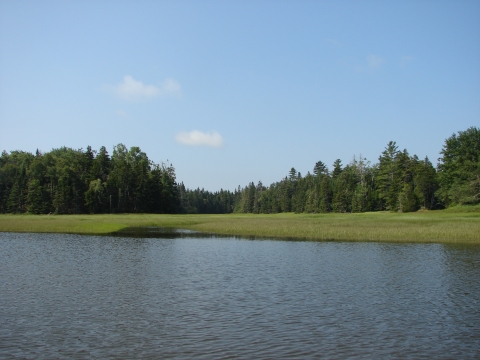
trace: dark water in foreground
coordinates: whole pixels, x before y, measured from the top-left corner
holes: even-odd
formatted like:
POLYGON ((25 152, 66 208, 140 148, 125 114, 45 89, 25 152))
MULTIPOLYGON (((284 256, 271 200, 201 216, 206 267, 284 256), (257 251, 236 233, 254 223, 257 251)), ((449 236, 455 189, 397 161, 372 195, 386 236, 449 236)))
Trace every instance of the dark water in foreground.
POLYGON ((480 358, 480 247, 437 244, 414 244, 305 242, 181 237, 155 238, 99 237, 69 235, 0 233, 0 358, 294 358, 423 358, 480 358))

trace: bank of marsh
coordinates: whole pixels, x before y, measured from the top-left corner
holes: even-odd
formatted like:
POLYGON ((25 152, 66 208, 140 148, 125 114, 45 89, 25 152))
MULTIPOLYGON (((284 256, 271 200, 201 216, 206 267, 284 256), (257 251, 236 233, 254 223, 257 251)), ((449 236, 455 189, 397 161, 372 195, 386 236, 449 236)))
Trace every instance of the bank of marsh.
POLYGON ((294 238, 312 240, 382 241, 421 242, 447 242, 480 243, 480 213, 476 207, 472 211, 430 211, 404 214, 383 212, 351 214, 281 214, 263 215, 239 214, 217 215, 172 215, 138 214, 74 215, 0 215, 0 232, 40 232, 90 234, 108 234, 132 227, 147 227, 151 226, 183 228, 222 235, 233 235, 249 237, 294 238))

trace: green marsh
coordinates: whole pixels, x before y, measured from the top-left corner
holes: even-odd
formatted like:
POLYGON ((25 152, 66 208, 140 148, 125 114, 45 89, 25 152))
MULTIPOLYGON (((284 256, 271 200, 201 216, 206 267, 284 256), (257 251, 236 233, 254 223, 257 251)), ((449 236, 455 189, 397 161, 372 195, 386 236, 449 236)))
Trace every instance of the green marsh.
POLYGON ((314 240, 413 242, 480 243, 480 210, 477 206, 439 211, 427 211, 412 213, 394 213, 384 212, 349 214, 299 214, 287 213, 266 215, 238 214, 216 215, 168 215, 144 214, 72 215, 0 215, 0 232, 37 232, 91 234, 105 235, 133 227, 148 227, 152 226, 188 229, 221 235, 226 235, 252 237, 291 238, 314 240))

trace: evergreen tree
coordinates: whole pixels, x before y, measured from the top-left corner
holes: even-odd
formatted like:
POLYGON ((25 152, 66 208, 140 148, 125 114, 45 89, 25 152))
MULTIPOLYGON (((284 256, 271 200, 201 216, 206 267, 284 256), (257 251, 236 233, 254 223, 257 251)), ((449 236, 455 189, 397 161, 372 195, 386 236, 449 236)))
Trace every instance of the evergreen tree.
POLYGON ((332 177, 334 178, 338 177, 341 173, 342 171, 342 167, 341 160, 339 159, 335 160, 335 161, 333 165, 332 177))
POLYGON ((291 181, 295 181, 297 177, 297 171, 292 167, 289 173, 289 180, 291 181))
POLYGON ((439 160, 438 169, 438 176, 440 187, 438 194, 441 199, 446 205, 463 204, 475 204, 480 202, 480 129, 475 127, 471 127, 465 131, 461 131, 446 139, 441 152, 442 156, 439 160))
POLYGON ((318 206, 318 212, 323 213, 329 212, 331 209, 332 192, 331 189, 330 179, 327 175, 323 175, 321 180, 319 184, 320 185, 319 190, 319 195, 320 200, 318 206))
POLYGON ((433 209, 437 206, 435 194, 439 187, 438 185, 437 174, 435 169, 432 164, 426 156, 423 161, 419 161, 416 166, 414 181, 415 185, 415 193, 419 201, 420 205, 425 209, 433 209))
POLYGON ((404 212, 412 212, 418 210, 418 200, 416 195, 414 191, 413 184, 411 183, 404 183, 401 191, 399 195, 399 211, 404 212))
POLYGON ((401 188, 401 181, 399 171, 399 161, 398 163, 399 152, 398 147, 395 142, 390 141, 380 157, 379 158, 379 165, 377 181, 377 188, 379 196, 383 203, 383 208, 387 210, 396 211, 398 208, 398 198, 401 188))
POLYGON ((338 177, 334 181, 333 186, 332 209, 335 212, 340 212, 340 213, 352 211, 352 205, 354 194, 358 184, 358 180, 356 167, 351 164, 346 166, 338 177))
POLYGON ((410 156, 406 150, 399 151, 395 142, 389 142, 379 158, 379 163, 373 166, 361 156, 343 168, 339 158, 334 163, 331 175, 323 162, 319 161, 315 164, 313 175, 309 173, 304 177, 293 167, 285 178, 266 187, 260 182, 255 186, 253 181, 243 189, 239 186, 234 192, 223 190, 212 192, 202 189, 188 190, 182 182, 177 186, 174 166, 152 163, 139 147, 132 147, 128 150, 124 144, 115 145, 111 159, 104 146, 97 152, 88 146, 85 151, 62 147, 43 154, 39 149, 33 154, 19 151, 3 152, 0 157, 0 212, 29 213, 46 213, 54 211, 59 214, 120 212, 183 213, 227 213, 232 211, 253 213, 302 212, 356 212, 386 210, 407 212, 457 204, 474 204, 480 202, 480 132, 475 126, 446 138, 437 172, 427 157, 420 161, 416 155, 410 156))
POLYGON ((318 176, 322 174, 328 174, 328 169, 326 165, 321 161, 317 161, 315 165, 313 170, 313 174, 316 176, 318 176))
POLYGON ((41 214, 46 212, 46 206, 48 206, 43 195, 43 190, 39 180, 33 179, 29 183, 27 199, 27 212, 34 214, 41 214))

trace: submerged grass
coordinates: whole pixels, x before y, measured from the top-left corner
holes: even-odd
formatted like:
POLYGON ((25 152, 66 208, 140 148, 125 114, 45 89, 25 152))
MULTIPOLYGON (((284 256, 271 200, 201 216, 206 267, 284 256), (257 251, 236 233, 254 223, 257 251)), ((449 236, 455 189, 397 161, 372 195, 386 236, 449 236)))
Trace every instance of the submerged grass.
POLYGON ((166 215, 144 214, 72 215, 0 215, 0 232, 37 232, 91 234, 107 234, 134 227, 146 227, 153 226, 183 228, 222 235, 232 235, 250 237, 289 238, 317 240, 372 241, 407 242, 480 243, 480 207, 470 207, 436 211, 423 211, 405 214, 383 212, 352 214, 296 214, 288 213, 269 215, 236 214, 220 215, 166 215))

